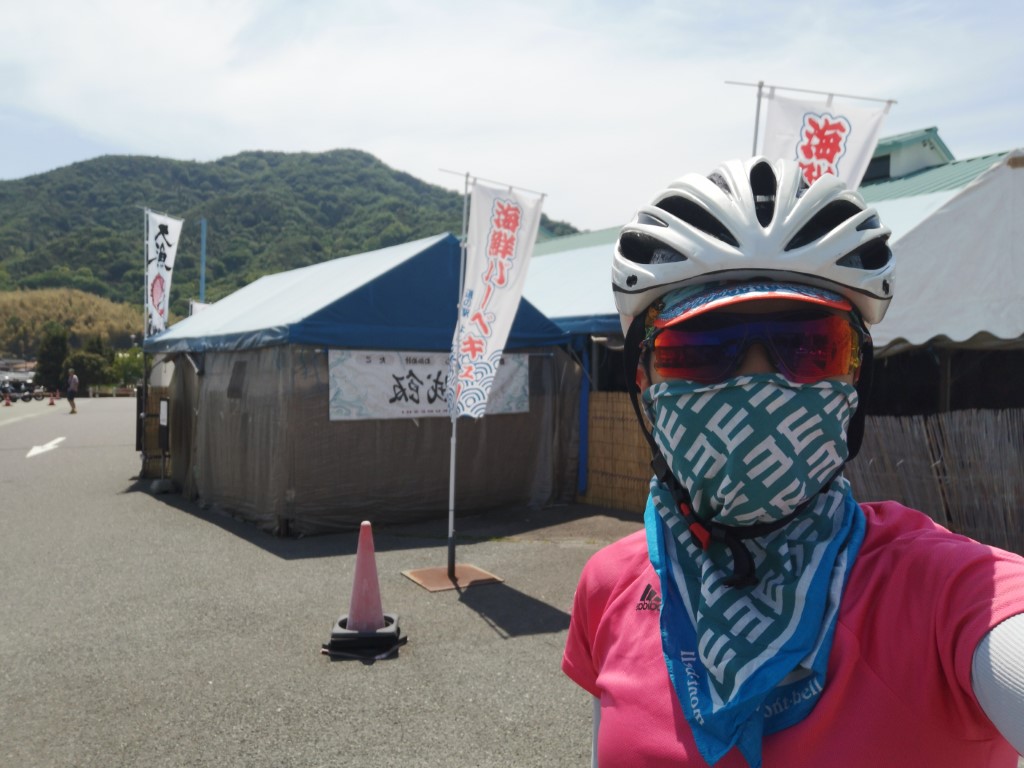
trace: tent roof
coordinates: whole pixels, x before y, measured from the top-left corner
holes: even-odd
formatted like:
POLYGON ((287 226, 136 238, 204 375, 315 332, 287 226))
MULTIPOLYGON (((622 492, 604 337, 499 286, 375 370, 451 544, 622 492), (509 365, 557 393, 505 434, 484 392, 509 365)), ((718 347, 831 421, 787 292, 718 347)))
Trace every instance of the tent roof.
MULTIPOLYGON (((146 339, 144 349, 150 353, 246 349, 281 344, 298 344, 344 348, 440 351, 450 348, 455 327, 461 254, 458 239, 448 233, 367 253, 345 257, 261 278, 157 335, 146 339)), ((506 347, 512 349, 564 343, 566 334, 525 300, 521 302, 506 347)))
POLYGON ((568 236, 546 244, 545 252, 536 251, 530 265, 523 294, 542 312, 567 332, 598 335, 621 333, 618 316, 615 310, 611 290, 611 251, 618 233, 618 227, 579 235, 568 236), (553 248, 560 243, 561 249, 553 248))
POLYGON ((895 240, 893 249, 896 260, 896 294, 884 321, 872 330, 876 348, 890 347, 890 351, 931 342, 951 342, 967 346, 1002 346, 1024 338, 1024 221, 1020 214, 1024 207, 1024 151, 1018 150, 1001 155, 963 188, 876 203, 883 221, 900 222, 899 216, 917 206, 914 216, 924 215, 916 225, 899 230, 893 224, 895 240))
MULTIPOLYGON (((893 230, 892 244, 896 260, 896 296, 884 321, 872 330, 877 351, 889 345, 890 351, 935 340, 976 345, 1002 345, 1024 337, 1024 216, 1024 152, 1019 150, 949 163, 900 178, 866 185, 860 191, 876 207, 883 222, 893 230)), ((621 332, 610 288, 611 254, 618 227, 561 238, 538 247, 523 293, 547 316, 568 332, 597 335, 621 332)))

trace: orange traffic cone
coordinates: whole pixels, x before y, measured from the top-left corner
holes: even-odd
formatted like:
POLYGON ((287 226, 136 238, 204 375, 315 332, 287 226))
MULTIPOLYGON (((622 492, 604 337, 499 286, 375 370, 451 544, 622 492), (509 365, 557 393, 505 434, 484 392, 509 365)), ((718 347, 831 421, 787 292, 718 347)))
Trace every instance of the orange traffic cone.
POLYGON ((322 647, 321 652, 334 658, 357 658, 367 660, 383 659, 396 654, 398 649, 408 639, 401 635, 397 614, 383 613, 375 556, 371 525, 369 521, 363 521, 360 527, 349 613, 340 617, 333 628, 330 642, 322 647))
POLYGON ((366 521, 361 523, 356 558, 353 587, 349 607, 347 628, 359 632, 373 632, 385 626, 376 565, 371 523, 366 521))
POLYGON ((10 393, 5 390, 4 395, 4 406, 7 407, 12 405, 9 394, 10 393))

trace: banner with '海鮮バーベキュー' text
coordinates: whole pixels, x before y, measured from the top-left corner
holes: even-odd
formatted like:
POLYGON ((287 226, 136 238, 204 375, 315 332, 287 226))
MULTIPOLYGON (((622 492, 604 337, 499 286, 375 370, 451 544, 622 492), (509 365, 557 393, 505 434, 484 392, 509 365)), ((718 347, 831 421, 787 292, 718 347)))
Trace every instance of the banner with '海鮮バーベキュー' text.
POLYGON ((450 357, 447 396, 450 415, 454 418, 464 415, 479 419, 488 411, 487 402, 520 301, 540 222, 542 197, 527 199, 510 189, 496 189, 475 182, 470 197, 470 212, 466 243, 465 277, 450 357))

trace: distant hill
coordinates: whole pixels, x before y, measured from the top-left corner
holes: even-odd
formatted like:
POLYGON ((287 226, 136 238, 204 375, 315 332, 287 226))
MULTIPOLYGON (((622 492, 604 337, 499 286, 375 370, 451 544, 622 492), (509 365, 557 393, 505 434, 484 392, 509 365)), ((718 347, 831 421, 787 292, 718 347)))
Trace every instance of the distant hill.
MULTIPOLYGON (((248 152, 206 163, 133 156, 105 156, 20 180, 0 181, 0 291, 51 288, 75 289, 118 302, 141 306, 143 293, 143 207, 185 219, 178 250, 172 289, 172 315, 186 315, 189 300, 199 297, 200 219, 207 219, 206 301, 214 301, 263 275, 447 232, 461 232, 463 196, 391 169, 370 154, 352 149, 319 153, 248 152)), ((541 239, 577 232, 574 226, 543 217, 541 239)))

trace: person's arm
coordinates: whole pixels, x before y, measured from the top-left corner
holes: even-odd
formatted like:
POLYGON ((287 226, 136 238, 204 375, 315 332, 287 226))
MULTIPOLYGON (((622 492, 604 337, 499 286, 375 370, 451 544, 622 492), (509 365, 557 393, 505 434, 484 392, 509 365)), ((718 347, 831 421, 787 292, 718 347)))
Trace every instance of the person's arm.
POLYGON ((1000 732, 1020 754, 1024 754, 1024 614, 1019 614, 1000 623, 986 634, 979 643, 973 655, 972 668, 972 687, 981 708, 1000 732))
POLYGON ((592 737, 592 755, 591 768, 598 768, 598 735, 601 713, 600 699, 593 697, 593 714, 592 737))

